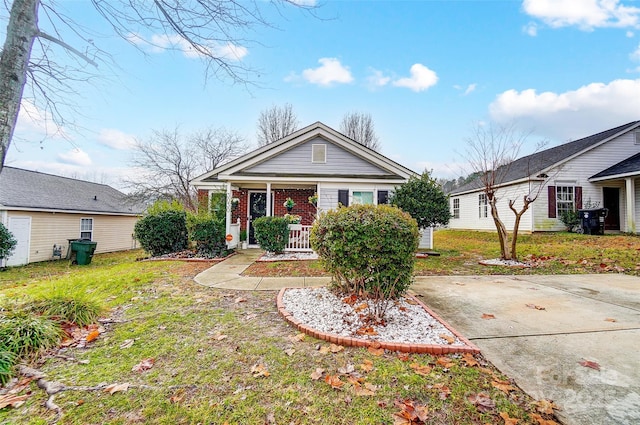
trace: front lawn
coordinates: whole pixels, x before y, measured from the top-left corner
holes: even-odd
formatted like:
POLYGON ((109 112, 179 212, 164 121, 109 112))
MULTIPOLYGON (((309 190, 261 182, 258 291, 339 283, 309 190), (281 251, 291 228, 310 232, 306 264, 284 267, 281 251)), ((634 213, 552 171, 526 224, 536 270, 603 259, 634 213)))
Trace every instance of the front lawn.
MULTIPOLYGON (((520 236, 518 246, 519 260, 533 264, 532 268, 520 269, 493 266, 489 267, 478 264, 478 260, 498 258, 500 254, 499 244, 496 234, 489 232, 474 232, 451 230, 439 230, 434 233, 434 249, 441 255, 418 259, 415 268, 415 276, 436 275, 519 274, 559 274, 602 273, 623 273, 633 275, 640 275, 640 236, 622 235, 593 236, 570 233, 538 233, 520 236)), ((248 276, 283 276, 295 274, 313 276, 322 275, 323 271, 319 261, 256 263, 243 273, 248 276)))
MULTIPOLYGON (((546 403, 537 404, 481 357, 409 355, 356 348, 343 348, 299 334, 279 317, 275 307, 275 292, 238 292, 201 287, 192 281, 193 276, 209 265, 200 263, 164 262, 135 262, 138 252, 96 255, 91 265, 70 267, 64 262, 35 264, 0 273, 0 305, 10 306, 17 300, 51 294, 78 294, 96 301, 108 309, 108 320, 102 322, 103 332, 84 348, 72 347, 61 352, 51 353, 32 365, 45 373, 47 381, 57 381, 67 386, 90 386, 93 390, 78 388, 58 393, 54 401, 63 411, 59 424, 324 424, 390 424, 394 423, 463 424, 506 423, 507 418, 519 418, 518 424, 537 424, 542 410, 549 409, 546 403), (109 392, 101 389, 110 384, 120 384, 109 392)), ((0 424, 44 424, 53 422, 57 414, 44 407, 47 396, 32 382, 18 394, 28 396, 22 405, 0 409, 0 424)))

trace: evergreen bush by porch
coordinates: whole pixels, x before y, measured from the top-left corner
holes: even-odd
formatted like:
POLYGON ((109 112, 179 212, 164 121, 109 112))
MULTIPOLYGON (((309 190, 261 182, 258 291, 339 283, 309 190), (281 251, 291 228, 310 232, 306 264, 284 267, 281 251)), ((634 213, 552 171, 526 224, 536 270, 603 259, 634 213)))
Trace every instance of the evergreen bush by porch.
POLYGON ((12 254, 17 242, 10 231, 0 222, 0 260, 8 257, 12 254))
POLYGON ((257 219, 252 222, 254 229, 256 238, 261 248, 267 251, 277 253, 283 252, 288 242, 289 236, 289 220, 283 217, 265 216, 257 219))
POLYGON ((181 251, 187 248, 188 244, 188 233, 186 223, 186 214, 184 210, 177 206, 165 202, 164 205, 155 205, 147 211, 147 215, 137 221, 134 228, 134 236, 140 243, 143 249, 153 256, 163 255, 169 253, 181 251))
POLYGON ((190 214, 187 220, 187 225, 189 233, 189 240, 195 244, 195 247, 199 255, 210 258, 226 255, 227 251, 225 239, 225 222, 211 215, 205 214, 190 214))
POLYGON ((395 207, 387 205, 356 205, 329 211, 320 215, 312 227, 310 239, 311 246, 318 254, 325 269, 333 275, 334 283, 340 291, 359 295, 364 294, 380 299, 394 298, 405 294, 411 284, 415 259, 415 252, 418 246, 419 234, 416 221, 408 214, 395 207))

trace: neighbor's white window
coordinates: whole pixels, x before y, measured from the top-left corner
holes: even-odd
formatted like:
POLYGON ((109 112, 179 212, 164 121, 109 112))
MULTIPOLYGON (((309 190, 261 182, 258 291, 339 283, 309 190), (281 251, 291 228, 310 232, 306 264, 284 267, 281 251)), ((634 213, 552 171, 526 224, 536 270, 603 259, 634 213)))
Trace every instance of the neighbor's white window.
POLYGON ((481 193, 480 195, 479 193, 479 217, 482 218, 487 218, 488 216, 488 203, 487 196, 485 193, 481 193))
POLYGON ((326 148, 327 148, 326 144, 312 144, 312 163, 326 163, 326 148))
POLYGON ((557 213, 556 217, 561 217, 562 213, 574 211, 575 207, 575 192, 573 186, 556 186, 556 203, 557 213))
POLYGON ((80 233, 80 237, 81 239, 85 239, 92 240, 93 228, 93 218, 81 218, 80 233))
POLYGON ((458 198, 454 198, 452 201, 452 215, 454 219, 459 219, 460 217, 460 199, 458 198))
POLYGON ((355 204, 371 205, 374 203, 373 200, 373 191, 354 191, 352 194, 353 205, 357 205, 355 204))
POLYGON ((636 130, 635 133, 635 144, 640 145, 640 130, 636 130))

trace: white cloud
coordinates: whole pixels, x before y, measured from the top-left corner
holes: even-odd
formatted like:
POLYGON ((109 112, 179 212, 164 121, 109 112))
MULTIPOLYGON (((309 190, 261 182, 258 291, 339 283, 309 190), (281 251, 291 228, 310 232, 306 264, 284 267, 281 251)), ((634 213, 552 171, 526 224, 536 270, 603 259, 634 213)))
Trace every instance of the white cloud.
POLYGON ((315 6, 317 2, 316 0, 290 0, 291 3, 302 6, 315 6))
POLYGON ((540 19, 550 26, 555 28, 569 26, 576 26, 583 30, 592 30, 599 27, 637 27, 640 21, 640 8, 620 4, 620 0, 523 0, 523 10, 530 16, 540 19))
POLYGON ((89 155, 85 152, 78 148, 73 149, 63 153, 58 153, 57 158, 63 163, 73 165, 86 166, 91 165, 92 161, 89 155))
POLYGON ((349 67, 343 66, 337 58, 321 58, 317 61, 322 65, 314 69, 305 69, 302 73, 303 78, 310 83, 325 86, 330 86, 335 83, 351 83, 353 80, 349 67))
POLYGON ((636 50, 629 55, 629 56, 632 61, 635 61, 640 62, 640 44, 639 44, 636 50))
POLYGON ((411 89, 412 91, 419 92, 427 89, 436 84, 438 80, 436 73, 422 64, 417 63, 412 65, 410 69, 411 77, 407 77, 398 79, 393 82, 393 85, 399 87, 405 87, 411 89))
POLYGON ((631 38, 633 38, 635 34, 634 33, 633 31, 627 31, 626 33, 626 37, 631 38))
POLYGON ((16 133, 24 136, 35 133, 39 134, 33 138, 46 136, 63 138, 67 136, 64 128, 55 123, 52 116, 48 111, 40 109, 30 100, 23 99, 21 103, 18 119, 16 126, 16 133))
POLYGON ((523 27, 523 32, 532 37, 538 36, 537 35, 538 28, 536 24, 532 22, 529 23, 523 27))
POLYGON ((125 133, 119 130, 115 129, 101 129, 97 138, 97 141, 101 144, 116 150, 128 150, 134 147, 135 143, 135 139, 134 136, 125 133))
POLYGON ((202 47, 203 51, 195 49, 187 40, 178 35, 152 34, 150 41, 135 33, 131 33, 126 37, 130 42, 137 45, 146 46, 152 53, 162 53, 168 50, 177 50, 182 52, 185 57, 190 58, 199 58, 210 55, 232 61, 241 61, 248 53, 248 48, 230 43, 222 43, 212 42, 208 45, 202 47))
POLYGON ((371 88, 377 88, 382 87, 386 85, 391 81, 391 77, 385 76, 382 71, 371 68, 370 70, 370 74, 367 78, 367 85, 371 88))
POLYGON ((474 91, 477 87, 477 83, 472 83, 471 85, 470 83, 464 92, 465 97, 467 95, 468 95, 474 91))
POLYGON ((491 117, 498 122, 504 123, 516 121, 540 134, 544 134, 561 140, 574 139, 581 137, 638 119, 638 111, 640 111, 640 80, 620 79, 607 83, 592 83, 573 90, 561 93, 547 92, 537 93, 535 89, 529 89, 518 92, 512 89, 499 94, 489 107, 491 117))

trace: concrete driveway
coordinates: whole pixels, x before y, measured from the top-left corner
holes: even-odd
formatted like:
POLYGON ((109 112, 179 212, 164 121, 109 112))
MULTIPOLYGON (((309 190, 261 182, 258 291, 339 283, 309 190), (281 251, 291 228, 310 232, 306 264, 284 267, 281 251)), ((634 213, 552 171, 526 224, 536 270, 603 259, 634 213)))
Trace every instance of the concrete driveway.
POLYGON ((479 346, 486 358, 517 383, 524 390, 536 399, 551 399, 563 409, 558 412, 559 419, 567 425, 618 424, 640 424, 640 278, 622 275, 595 275, 515 276, 476 276, 418 277, 412 289, 429 306, 465 336, 479 346), (600 366, 600 371, 579 365, 584 360, 595 362, 600 366), (483 314, 496 316, 482 319, 483 314))

